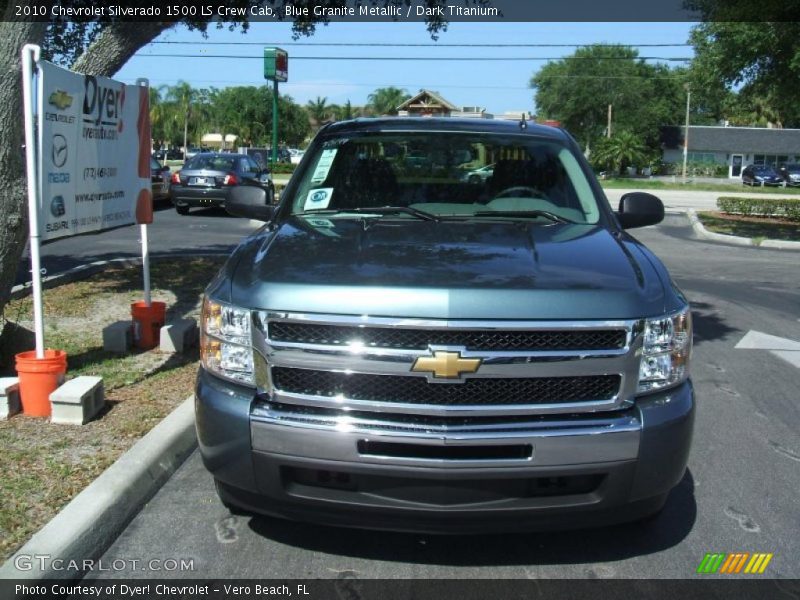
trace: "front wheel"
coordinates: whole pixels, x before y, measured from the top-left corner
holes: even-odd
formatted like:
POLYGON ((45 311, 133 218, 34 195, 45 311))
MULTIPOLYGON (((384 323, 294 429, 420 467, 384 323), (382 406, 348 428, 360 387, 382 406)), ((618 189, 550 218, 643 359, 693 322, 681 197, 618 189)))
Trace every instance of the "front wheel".
POLYGON ((188 215, 190 210, 188 206, 176 205, 175 207, 177 214, 182 215, 188 215))

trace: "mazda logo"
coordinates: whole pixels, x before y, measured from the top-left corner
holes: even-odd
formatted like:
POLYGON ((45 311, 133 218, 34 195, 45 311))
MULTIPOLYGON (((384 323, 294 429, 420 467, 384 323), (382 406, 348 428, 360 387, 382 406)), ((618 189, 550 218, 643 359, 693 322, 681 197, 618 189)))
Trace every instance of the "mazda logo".
POLYGON ((55 167, 59 168, 63 167, 67 160, 68 156, 67 140, 62 134, 54 134, 52 141, 52 153, 51 155, 52 161, 55 167))

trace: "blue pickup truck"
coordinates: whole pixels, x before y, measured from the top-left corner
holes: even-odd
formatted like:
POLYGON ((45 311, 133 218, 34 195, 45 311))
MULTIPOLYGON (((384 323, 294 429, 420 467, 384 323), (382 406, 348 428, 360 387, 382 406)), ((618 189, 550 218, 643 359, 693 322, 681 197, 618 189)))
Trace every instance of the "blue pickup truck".
POLYGON ((657 513, 685 472, 692 437, 695 401, 689 374, 693 326, 688 302, 657 257, 626 230, 658 223, 665 213, 660 200, 646 193, 628 193, 613 211, 574 140, 564 130, 522 122, 458 119, 386 118, 335 123, 320 130, 276 206, 265 188, 240 185, 225 204, 231 214, 263 220, 266 225, 241 243, 206 290, 202 313, 201 366, 196 385, 196 417, 200 450, 223 503, 230 508, 334 525, 432 532, 510 531, 581 527, 648 518, 657 513), (403 160, 407 149, 435 158, 436 170, 421 172, 403 160), (494 165, 491 175, 479 181, 464 181, 464 158, 474 165, 494 165))

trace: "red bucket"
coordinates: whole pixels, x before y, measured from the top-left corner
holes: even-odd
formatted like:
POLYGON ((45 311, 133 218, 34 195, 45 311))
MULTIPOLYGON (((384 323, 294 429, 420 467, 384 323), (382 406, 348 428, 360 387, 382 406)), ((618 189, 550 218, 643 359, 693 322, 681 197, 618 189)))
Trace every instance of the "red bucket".
POLYGON ((20 393, 23 414, 40 417, 47 417, 51 415, 50 394, 54 391, 63 383, 67 367, 67 355, 64 351, 47 349, 44 353, 44 358, 36 358, 36 351, 29 351, 16 354, 16 370, 19 377, 20 393))
POLYGON ((144 301, 131 303, 131 313, 134 325, 134 344, 141 349, 150 349, 159 345, 160 341, 160 329, 165 325, 166 305, 164 302, 153 301, 149 308, 144 301))

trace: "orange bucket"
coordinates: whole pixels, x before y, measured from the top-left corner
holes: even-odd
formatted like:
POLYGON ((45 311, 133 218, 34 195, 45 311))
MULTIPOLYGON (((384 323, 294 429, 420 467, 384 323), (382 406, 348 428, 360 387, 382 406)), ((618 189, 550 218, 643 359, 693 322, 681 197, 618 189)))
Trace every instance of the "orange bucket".
POLYGON ((159 345, 160 339, 160 329, 165 324, 166 306, 164 302, 153 301, 149 308, 144 301, 139 301, 131 304, 131 313, 134 325, 134 344, 141 349, 150 349, 159 345))
POLYGON ((49 396, 54 391, 63 383, 67 367, 67 355, 65 351, 46 349, 44 358, 36 358, 36 351, 29 351, 16 354, 16 370, 19 376, 20 396, 23 414, 39 417, 47 417, 51 415, 51 406, 49 396))

